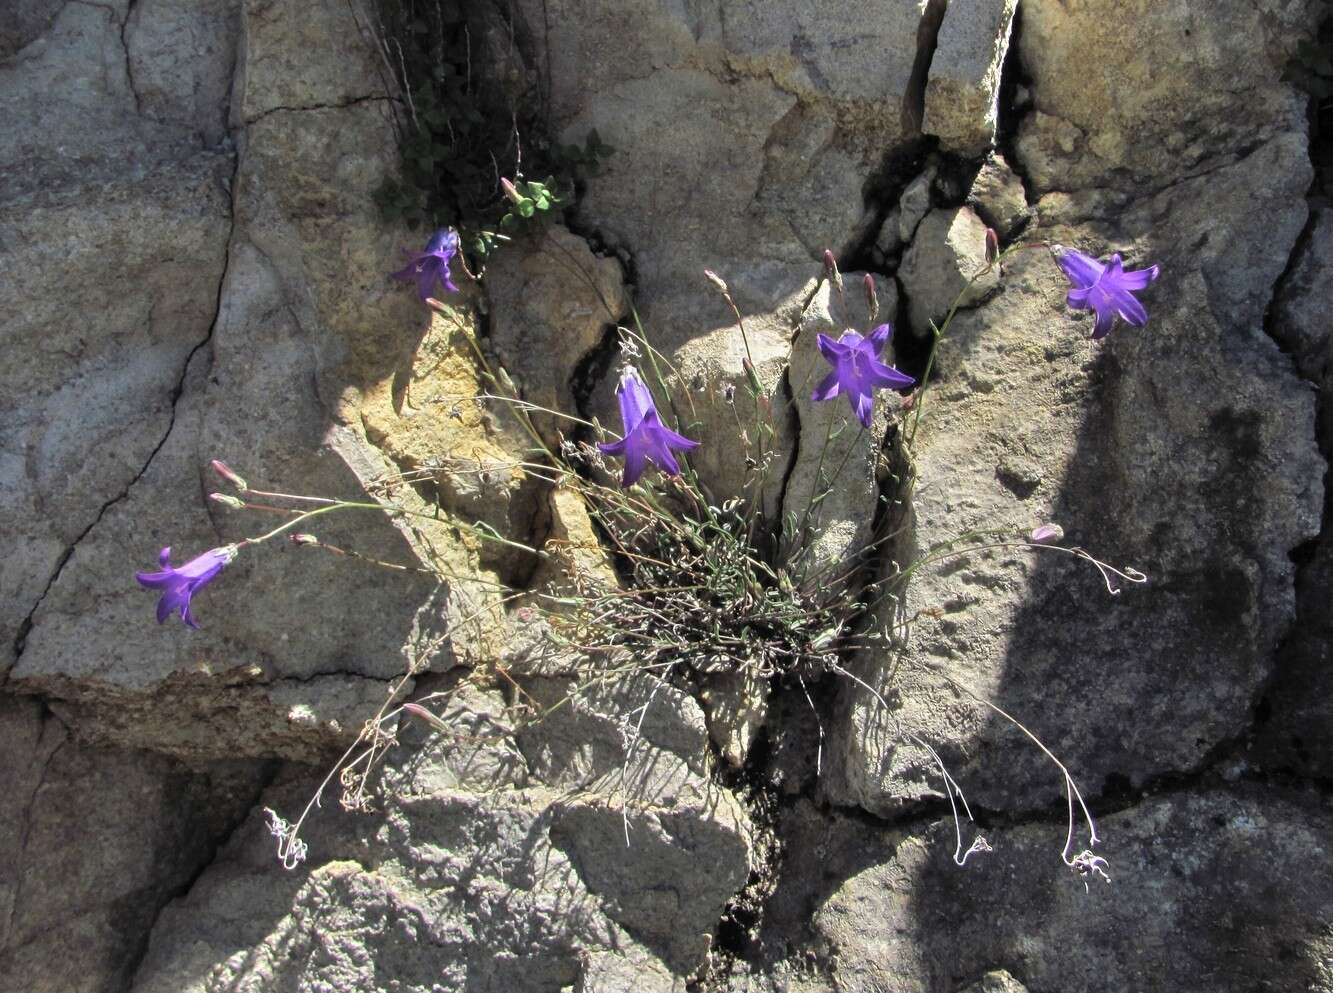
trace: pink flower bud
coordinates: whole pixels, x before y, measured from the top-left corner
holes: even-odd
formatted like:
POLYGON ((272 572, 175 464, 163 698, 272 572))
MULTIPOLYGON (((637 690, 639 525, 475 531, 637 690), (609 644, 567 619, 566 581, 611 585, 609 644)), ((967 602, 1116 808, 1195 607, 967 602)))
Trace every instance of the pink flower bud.
POLYGON ((524 199, 510 180, 506 178, 500 178, 500 184, 504 193, 511 201, 517 205, 522 203, 524 199))
POLYGON ((879 305, 874 277, 870 273, 866 273, 863 280, 864 290, 866 297, 870 321, 873 322, 876 318, 879 311, 879 305))
POLYGON ((988 264, 993 264, 999 259, 999 241, 997 233, 994 229, 987 227, 985 234, 985 256, 988 264))
POLYGON ((316 546, 320 544, 319 540, 313 534, 305 533, 294 533, 289 536, 289 540, 293 545, 302 546, 316 546))
POLYGON ((709 281, 725 295, 729 293, 729 289, 725 281, 713 271, 709 269, 705 269, 704 274, 709 281))
POLYGON ((244 509, 246 505, 243 501, 236 497, 231 495, 214 492, 209 495, 209 499, 214 502, 228 507, 234 509, 244 509))
POLYGON ((244 491, 248 489, 248 485, 246 481, 232 470, 223 462, 215 459, 210 462, 211 468, 220 476, 239 490, 244 491))
POLYGON ((1035 544, 1054 544, 1064 539, 1064 532, 1060 525, 1053 523, 1046 523, 1033 530, 1029 537, 1029 541, 1035 544))
POLYGON ((831 250, 825 249, 823 256, 824 267, 826 277, 830 279, 840 292, 843 287, 843 283, 842 276, 838 268, 836 260, 831 250))

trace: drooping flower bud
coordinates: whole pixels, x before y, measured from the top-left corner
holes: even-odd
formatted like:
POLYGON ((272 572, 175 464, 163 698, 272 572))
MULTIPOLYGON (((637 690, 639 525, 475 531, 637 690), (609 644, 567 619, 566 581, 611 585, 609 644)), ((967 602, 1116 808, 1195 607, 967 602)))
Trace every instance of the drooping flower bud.
POLYGON ((293 545, 302 546, 316 546, 320 544, 318 538, 312 534, 306 533, 294 533, 289 536, 289 540, 293 545))
POLYGON ((420 719, 437 730, 446 732, 450 730, 448 725, 438 716, 426 708, 416 703, 409 702, 402 704, 402 710, 420 719))
POLYGON ((878 315, 879 311, 879 305, 874 277, 870 273, 866 273, 863 280, 863 284, 867 302, 870 322, 874 322, 878 315))
POLYGON ((1033 544, 1054 544, 1064 539, 1064 531, 1060 525, 1053 523, 1047 523, 1038 527, 1031 532, 1029 539, 1033 544))
POLYGON ((729 288, 725 281, 713 271, 709 269, 705 269, 704 274, 709 281, 725 295, 729 294, 729 288))
POLYGON ((215 459, 210 462, 211 468, 221 477, 241 491, 245 491, 249 488, 246 481, 221 461, 215 459))
POLYGON ((994 229, 987 227, 985 231, 985 257, 988 265, 992 265, 998 260, 1000 251, 998 234, 994 229))
POLYGON ((513 203, 517 205, 524 202, 524 198, 518 191, 513 183, 509 179, 501 177, 500 184, 504 193, 513 203))
POLYGON ((244 509, 246 505, 243 501, 232 495, 215 492, 209 495, 209 499, 212 501, 233 509, 244 509))

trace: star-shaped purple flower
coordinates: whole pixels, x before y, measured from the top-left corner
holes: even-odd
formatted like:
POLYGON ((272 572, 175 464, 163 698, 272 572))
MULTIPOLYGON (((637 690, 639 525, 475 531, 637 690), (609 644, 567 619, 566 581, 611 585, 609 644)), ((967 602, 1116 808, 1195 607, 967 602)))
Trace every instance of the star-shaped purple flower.
POLYGON ((892 324, 886 323, 877 327, 867 337, 847 329, 837 341, 819 333, 817 340, 819 350, 834 369, 812 393, 812 401, 825 401, 841 394, 846 395, 854 412, 865 428, 870 426, 873 407, 873 390, 880 388, 904 389, 915 384, 915 379, 880 361, 878 357, 892 336, 892 324))
POLYGON ((621 441, 598 444, 599 451, 607 455, 625 457, 625 466, 621 486, 626 488, 634 484, 645 470, 647 462, 651 462, 663 471, 673 476, 680 474, 680 466, 672 453, 672 449, 689 451, 699 446, 699 442, 688 439, 663 425, 650 392, 633 367, 627 367, 622 374, 617 392, 624 433, 621 441))
POLYGON ((1159 266, 1153 265, 1146 269, 1134 271, 1124 271, 1121 256, 1115 253, 1105 265, 1079 251, 1056 247, 1056 260, 1072 284, 1067 296, 1067 305, 1072 309, 1093 309, 1096 315, 1092 335, 1093 339, 1103 338, 1111 330, 1117 314, 1132 326, 1143 327, 1148 319, 1147 311, 1133 295, 1134 291, 1142 290, 1157 278, 1160 272, 1159 266))
POLYGON ((157 606, 157 620, 160 625, 178 608, 184 625, 195 629, 199 628, 191 612, 191 599, 194 593, 210 582, 237 556, 238 546, 228 545, 206 551, 178 568, 170 566, 170 547, 163 547, 158 558, 163 571, 136 573, 136 578, 142 586, 163 591, 157 606))
POLYGON ((424 301, 432 297, 437 281, 447 292, 457 292, 457 286, 451 281, 449 263, 459 250, 459 236, 453 229, 441 229, 434 233, 423 252, 415 255, 406 267, 391 274, 392 278, 416 282, 420 298, 424 301))

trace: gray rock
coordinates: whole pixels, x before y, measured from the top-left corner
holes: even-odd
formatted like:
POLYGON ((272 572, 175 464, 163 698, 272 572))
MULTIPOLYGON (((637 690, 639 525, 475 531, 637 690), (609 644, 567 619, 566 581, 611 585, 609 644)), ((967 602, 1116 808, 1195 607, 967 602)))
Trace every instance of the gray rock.
MULTIPOLYGON (((1305 547, 1296 569, 1296 626, 1280 651, 1266 702, 1269 716, 1260 733, 1259 753, 1266 763, 1323 777, 1333 771, 1333 715, 1330 711, 1330 648, 1333 644, 1333 624, 1327 608, 1333 587, 1333 540, 1328 531, 1330 493, 1326 491, 1323 512, 1324 527, 1317 539, 1305 547)), ((1330 287, 1333 283, 1333 212, 1324 207, 1313 212, 1304 242, 1298 249, 1275 298, 1270 327, 1277 341, 1292 355, 1300 375, 1317 390, 1318 430, 1322 453, 1327 461, 1333 432, 1333 405, 1328 400, 1333 387, 1333 327, 1330 323, 1330 287)))
MULTIPOLYGON (((844 0, 801 8, 728 4, 724 9, 685 9, 637 0, 630 4, 601 0, 593 5, 526 1, 519 5, 528 34, 542 43, 534 64, 549 84, 552 119, 564 140, 581 141, 593 127, 617 151, 588 186, 579 208, 580 220, 609 242, 633 252, 638 307, 650 335, 668 356, 702 331, 730 324, 701 280, 701 269, 712 268, 736 287, 747 270, 768 272, 761 308, 741 302, 746 314, 770 313, 800 299, 825 247, 838 251, 868 236, 863 226, 875 216, 863 204, 862 185, 881 157, 904 133, 901 105, 917 55, 918 6, 878 0, 868 5, 844 0)), ((614 412, 605 399, 599 414, 614 412)))
POLYGON ((931 208, 931 192, 937 172, 936 165, 928 164, 920 175, 913 179, 904 189, 899 199, 898 208, 898 236, 901 243, 910 244, 915 236, 918 227, 931 208))
POLYGON ((7 22, 0 29, 0 59, 7 59, 41 36, 44 31, 48 29, 63 5, 62 0, 16 0, 7 9, 7 22))
POLYGON ((900 231, 901 211, 899 207, 895 206, 887 214, 875 241, 875 250, 881 263, 885 263, 899 252, 903 244, 900 231))
MULTIPOLYGON (((618 779, 621 736, 614 722, 596 717, 597 703, 578 714, 563 707, 523 734, 530 767, 516 763, 499 696, 468 690, 448 715, 452 723, 471 713, 458 736, 408 731, 409 748, 393 752, 376 791, 376 813, 357 816, 329 810, 307 823, 311 861, 286 874, 275 863, 263 815, 256 813, 189 894, 163 911, 133 988, 138 993, 258 988, 313 989, 326 985, 367 990, 499 989, 607 991, 634 987, 676 993, 704 953, 724 902, 747 878, 748 850, 745 821, 727 794, 693 769, 706 760, 706 737, 697 707, 665 688, 652 705, 629 780, 618 779), (681 771, 668 793, 659 792, 662 763, 681 771)), ((304 803, 313 784, 307 780, 270 794, 265 803, 287 813, 304 803)))
POLYGON ((1331 823, 1328 808, 1305 798, 1242 788, 1234 793, 1190 792, 1148 800, 1102 821, 1111 884, 1092 877, 1086 885, 1060 862, 1064 824, 1038 824, 987 833, 996 851, 973 857, 963 869, 952 864, 953 824, 941 823, 926 832, 867 832, 864 823, 831 824, 817 817, 793 839, 813 862, 802 874, 823 873, 814 891, 794 894, 814 904, 811 946, 825 948, 836 969, 838 991, 1001 990, 1058 989, 1105 993, 1136 989, 1243 991, 1266 985, 1287 989, 1323 989, 1330 953, 1326 923, 1333 912, 1333 884, 1324 855, 1331 823), (1008 974, 1003 979, 992 974, 1001 964, 1008 974))
POLYGON ((989 150, 994 141, 998 119, 998 101, 1001 69, 1007 50, 1017 0, 951 0, 945 8, 925 88, 922 129, 925 134, 937 136, 943 151, 970 157, 980 156, 989 150))
MULTIPOLYGON (((236 94, 263 112, 244 128, 230 211, 208 212, 221 192, 196 178, 208 195, 144 186, 151 207, 114 215, 120 238, 152 236, 139 212, 161 227, 161 251, 219 257, 186 276, 144 254, 145 286, 168 279, 173 291, 160 309, 168 341, 159 360, 138 365, 112 346, 118 327, 153 312, 153 294, 124 294, 116 269, 83 267, 78 285, 112 302, 112 320, 87 333, 107 357, 96 379, 109 394, 101 409, 134 411, 147 422, 122 468, 106 445, 110 488, 81 497, 77 488, 58 490, 72 508, 64 548, 47 538, 41 549, 50 565, 29 571, 31 627, 10 678, 13 686, 65 700, 83 721, 100 724, 103 738, 127 747, 151 747, 193 759, 280 753, 305 760, 353 737, 394 680, 413 668, 446 667, 491 651, 500 631, 471 623, 442 638, 448 619, 476 618, 497 596, 491 567, 509 564, 454 529, 446 514, 398 528, 377 514, 310 524, 321 539, 407 566, 429 561, 450 579, 442 585, 413 572, 382 572, 312 549, 251 548, 198 598, 203 633, 152 625, 153 595, 133 584, 133 569, 151 567, 160 546, 172 545, 178 560, 258 532, 270 521, 205 504, 203 495, 220 484, 205 467, 219 456, 263 489, 365 499, 366 489, 394 473, 418 469, 425 454, 501 457, 490 427, 474 410, 462 419, 416 416, 435 389, 476 394, 476 375, 462 341, 467 319, 424 318, 415 298, 386 281, 399 244, 379 223, 370 195, 393 164, 393 133, 375 101, 309 109, 278 109, 293 80, 273 81, 266 71, 243 71, 236 94), (432 354, 443 337, 472 375, 432 354), (179 201, 197 234, 156 203, 179 201)), ((271 6, 246 11, 246 52, 274 50, 319 62, 321 50, 295 44, 301 38, 356 31, 347 7, 335 4, 300 12, 271 6)), ((433 494, 390 482, 377 489, 411 510, 434 514, 433 494)), ((77 458, 73 439, 59 462, 99 474, 97 461, 77 458)), ((468 512, 468 492, 441 493, 446 511, 468 512)), ((508 502, 488 499, 502 533, 510 529, 508 502)), ((59 327, 69 305, 53 294, 46 322, 59 327)), ((35 409, 24 420, 63 424, 59 411, 35 409)), ((309 102, 332 98, 316 85, 326 66, 315 69, 309 102)), ((363 66, 362 91, 378 84, 372 68, 363 66)), ((533 515, 515 513, 526 529, 533 515)))
POLYGON ((1021 59, 1031 83, 1032 112, 1022 118, 1016 150, 1037 196, 1055 190, 1112 189, 1142 197, 1187 177, 1202 174, 1245 155, 1284 133, 1304 133, 1305 98, 1282 81, 1285 66, 1314 20, 1307 2, 1210 5, 1204 18, 1189 0, 1171 0, 1132 12, 1118 7, 1114 16, 1100 4, 1072 5, 1056 0, 1038 0, 1023 5, 1021 59), (1183 43, 1199 54, 1184 72, 1163 73, 1159 67, 1175 63, 1183 43))
MULTIPOLYGON (((490 339, 503 365, 523 391, 525 400, 558 411, 577 414, 577 405, 569 382, 581 361, 600 344, 607 329, 626 315, 627 297, 620 266, 616 259, 594 256, 586 242, 559 225, 551 225, 530 241, 519 241, 498 253, 487 268, 485 284, 491 312, 490 339)), ((570 423, 535 413, 534 419, 551 442, 557 429, 572 435, 570 423)))
POLYGON ((975 982, 962 989, 959 993, 1028 993, 1028 988, 1003 969, 999 969, 988 972, 975 982))
POLYGON ((90 993, 125 988, 157 912, 208 863, 218 842, 240 818, 260 788, 260 767, 232 763, 195 771, 154 755, 85 746, 36 701, 8 698, 0 702, 0 745, 5 756, 0 781, 7 802, 0 809, 0 840, 8 854, 0 880, 0 988, 8 993, 90 993))
POLYGON ((996 230, 1001 239, 1010 239, 1021 227, 1032 219, 1033 212, 1027 203, 1025 191, 1021 180, 1001 154, 997 153, 989 157, 977 174, 968 197, 968 202, 986 224, 996 230))
MULTIPOLYGON (((1318 532, 1324 467, 1315 444, 1312 397, 1262 327, 1263 309, 1304 220, 1305 167, 1299 141, 1279 139, 1228 169, 1139 203, 1119 214, 1122 230, 1146 232, 1141 239, 1088 248, 1101 256, 1118 248, 1132 267, 1159 260, 1166 275, 1143 295, 1152 317, 1147 330, 1120 327, 1101 343, 1087 341, 1087 320, 1061 327, 1057 314, 1068 284, 1044 251, 1021 252, 1006 265, 1003 294, 958 318, 940 352, 942 380, 931 389, 912 449, 919 480, 911 497, 915 531, 894 556, 903 564, 974 529, 1019 537, 1046 520, 1062 524, 1070 540, 1113 565, 1140 568, 1150 581, 1111 597, 1090 564, 1058 554, 1004 547, 944 560, 913 575, 901 610, 915 620, 908 650, 866 661, 862 676, 887 697, 890 713, 860 687, 846 687, 848 722, 839 726, 845 778, 829 777, 830 795, 884 812, 940 789, 934 763, 907 734, 937 746, 967 794, 989 807, 1014 808, 1049 802, 1060 786, 1059 772, 1011 725, 950 685, 1000 706, 1025 724, 1093 791, 1111 775, 1139 784, 1157 775, 1199 767, 1220 743, 1243 734, 1273 665, 1273 651, 1293 620, 1293 565, 1287 553, 1318 532), (1005 480, 1004 466, 1023 466, 1025 496, 1005 480), (1204 232, 1229 232, 1197 251, 1204 232), (1133 629, 1134 650, 1125 650, 1125 631, 1133 629)), ((1067 228, 1038 234, 1068 243, 1067 228)))
POLYGON ((919 334, 928 334, 931 319, 939 323, 962 293, 960 307, 973 307, 998 286, 998 273, 993 269, 987 272, 985 224, 967 207, 948 210, 942 209, 931 210, 917 227, 898 274, 910 311, 912 330, 919 334))

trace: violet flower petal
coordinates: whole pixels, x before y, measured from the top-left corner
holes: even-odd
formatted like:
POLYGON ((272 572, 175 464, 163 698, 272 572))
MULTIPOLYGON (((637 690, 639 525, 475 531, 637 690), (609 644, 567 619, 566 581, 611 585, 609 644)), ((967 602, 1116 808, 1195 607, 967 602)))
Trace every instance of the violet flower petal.
POLYGON ((887 323, 878 327, 864 338, 858 332, 846 330, 837 342, 821 334, 817 340, 820 351, 834 369, 812 392, 811 399, 817 403, 839 395, 845 395, 854 414, 864 427, 869 428, 872 420, 874 390, 882 388, 905 389, 915 384, 915 379, 880 361, 878 355, 891 338, 893 328, 887 323))
POLYGON ((680 467, 672 450, 690 450, 699 446, 699 442, 687 438, 663 425, 651 394, 634 367, 627 367, 622 375, 617 394, 625 437, 616 442, 598 443, 599 450, 605 454, 625 457, 625 466, 621 484, 624 489, 633 485, 651 463, 669 475, 679 475, 680 467))
POLYGON ((190 609, 192 595, 219 575, 227 564, 234 559, 239 550, 237 545, 228 545, 206 551, 178 568, 170 567, 170 547, 163 548, 159 556, 159 561, 163 568, 160 572, 136 572, 136 579, 142 586, 163 591, 155 610, 159 625, 178 609, 183 622, 188 627, 199 628, 190 609))
POLYGON ((1148 319, 1146 308, 1132 293, 1145 288, 1159 276, 1160 268, 1154 265, 1142 270, 1125 272, 1120 254, 1113 254, 1105 265, 1072 249, 1056 248, 1056 260, 1072 284, 1065 301, 1071 309, 1092 309, 1095 313, 1092 337, 1099 340, 1111 331, 1117 316, 1132 326, 1143 327, 1148 319))
POLYGON ((448 292, 457 292, 457 286, 452 282, 449 265, 450 261, 459 251, 459 239, 457 233, 451 229, 442 229, 435 232, 429 240, 424 251, 413 255, 408 265, 402 269, 391 274, 392 278, 404 281, 416 281, 419 297, 424 301, 433 296, 437 282, 448 292))

